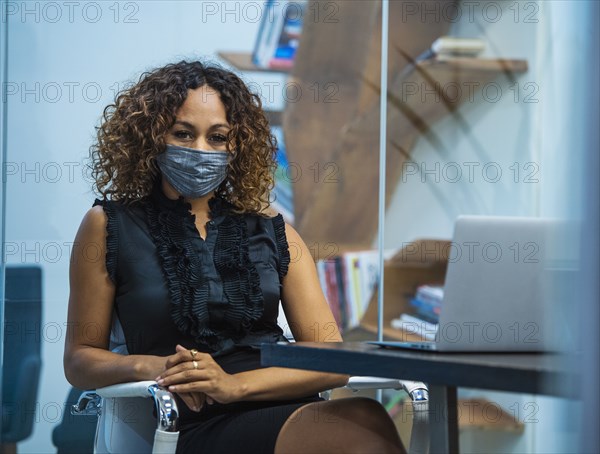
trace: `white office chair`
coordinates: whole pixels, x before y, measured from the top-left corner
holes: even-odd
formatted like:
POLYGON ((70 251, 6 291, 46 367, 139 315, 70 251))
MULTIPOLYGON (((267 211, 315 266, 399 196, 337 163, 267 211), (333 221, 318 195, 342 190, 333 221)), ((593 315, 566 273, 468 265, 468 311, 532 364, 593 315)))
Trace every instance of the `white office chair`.
MULTIPOLYGON (((171 454, 175 452, 179 434, 178 429, 178 410, 176 401, 172 393, 161 387, 154 381, 142 381, 112 385, 82 393, 77 404, 71 408, 71 415, 99 415, 94 443, 94 454, 121 453, 152 453, 171 454)), ((392 388, 405 390, 411 398, 413 409, 413 423, 409 450, 409 454, 427 454, 429 446, 429 436, 427 428, 428 412, 428 391, 426 385, 420 382, 374 377, 363 377, 351 377, 345 388, 353 390, 392 388)), ((111 334, 111 350, 121 354, 127 354, 123 331, 115 314, 111 334)), ((329 391, 321 394, 325 398, 329 398, 329 391)))
MULTIPOLYGON (((86 391, 81 395, 77 404, 73 406, 71 413, 75 415, 99 415, 94 444, 94 454, 115 453, 175 453, 179 434, 177 425, 178 409, 173 395, 152 381, 140 381, 109 386, 92 391, 86 391)), ((413 424, 409 450, 410 454, 426 454, 428 450, 428 437, 427 426, 428 404, 427 390, 422 383, 369 377, 352 377, 346 387, 355 391, 362 389, 384 388, 403 389, 411 396, 413 408, 413 424)))

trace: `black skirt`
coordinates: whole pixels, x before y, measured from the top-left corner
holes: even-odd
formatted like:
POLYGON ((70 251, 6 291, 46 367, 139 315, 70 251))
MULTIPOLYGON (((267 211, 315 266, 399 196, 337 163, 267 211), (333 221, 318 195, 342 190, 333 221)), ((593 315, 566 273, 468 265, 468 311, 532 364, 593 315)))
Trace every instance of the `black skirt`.
POLYGON ((229 404, 222 404, 204 405, 200 412, 196 413, 187 408, 183 402, 179 401, 180 419, 180 434, 176 453, 181 454, 203 453, 214 454, 246 453, 251 454, 273 454, 278 435, 283 425, 294 411, 306 404, 326 400, 315 394, 304 398, 276 401, 248 401, 229 404))

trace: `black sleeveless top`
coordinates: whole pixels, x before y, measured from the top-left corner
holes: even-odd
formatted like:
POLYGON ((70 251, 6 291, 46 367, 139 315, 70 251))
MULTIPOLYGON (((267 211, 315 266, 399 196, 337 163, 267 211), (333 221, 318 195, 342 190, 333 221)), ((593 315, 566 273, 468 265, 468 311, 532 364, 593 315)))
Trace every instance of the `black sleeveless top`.
POLYGON ((127 349, 130 354, 170 355, 175 353, 176 344, 210 353, 216 358, 241 351, 252 351, 252 365, 236 367, 229 373, 259 366, 258 346, 264 342, 287 341, 277 321, 282 279, 286 275, 290 259, 282 214, 272 218, 250 214, 238 215, 231 211, 232 206, 222 198, 214 197, 208 202, 210 210, 206 238, 201 237, 195 225, 195 216, 190 212, 191 206, 181 197, 175 201, 165 196, 158 180, 151 194, 128 206, 119 202, 96 199, 93 205, 102 205, 107 217, 106 269, 116 287, 115 308, 125 336, 127 349))

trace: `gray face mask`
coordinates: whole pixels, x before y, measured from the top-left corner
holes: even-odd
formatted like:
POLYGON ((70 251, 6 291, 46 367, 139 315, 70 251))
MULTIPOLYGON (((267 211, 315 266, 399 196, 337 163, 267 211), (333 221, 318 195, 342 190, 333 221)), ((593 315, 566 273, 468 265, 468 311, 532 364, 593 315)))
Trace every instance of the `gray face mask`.
POLYGON ((224 151, 207 151, 167 144, 165 151, 156 157, 158 165, 163 175, 176 191, 186 198, 191 199, 205 196, 217 188, 225 179, 227 175, 227 167, 231 153, 224 151))

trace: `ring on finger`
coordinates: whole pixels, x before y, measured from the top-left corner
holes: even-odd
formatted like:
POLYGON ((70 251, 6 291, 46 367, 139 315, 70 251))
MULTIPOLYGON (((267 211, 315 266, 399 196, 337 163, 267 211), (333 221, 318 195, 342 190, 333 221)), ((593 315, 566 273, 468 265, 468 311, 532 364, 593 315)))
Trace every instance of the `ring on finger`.
POLYGON ((192 349, 191 348, 190 353, 193 359, 194 357, 195 359, 195 357, 198 352, 198 350, 196 349, 192 349))
POLYGON ((194 369, 198 369, 198 362, 194 360, 193 362, 192 360, 193 366, 194 369))

